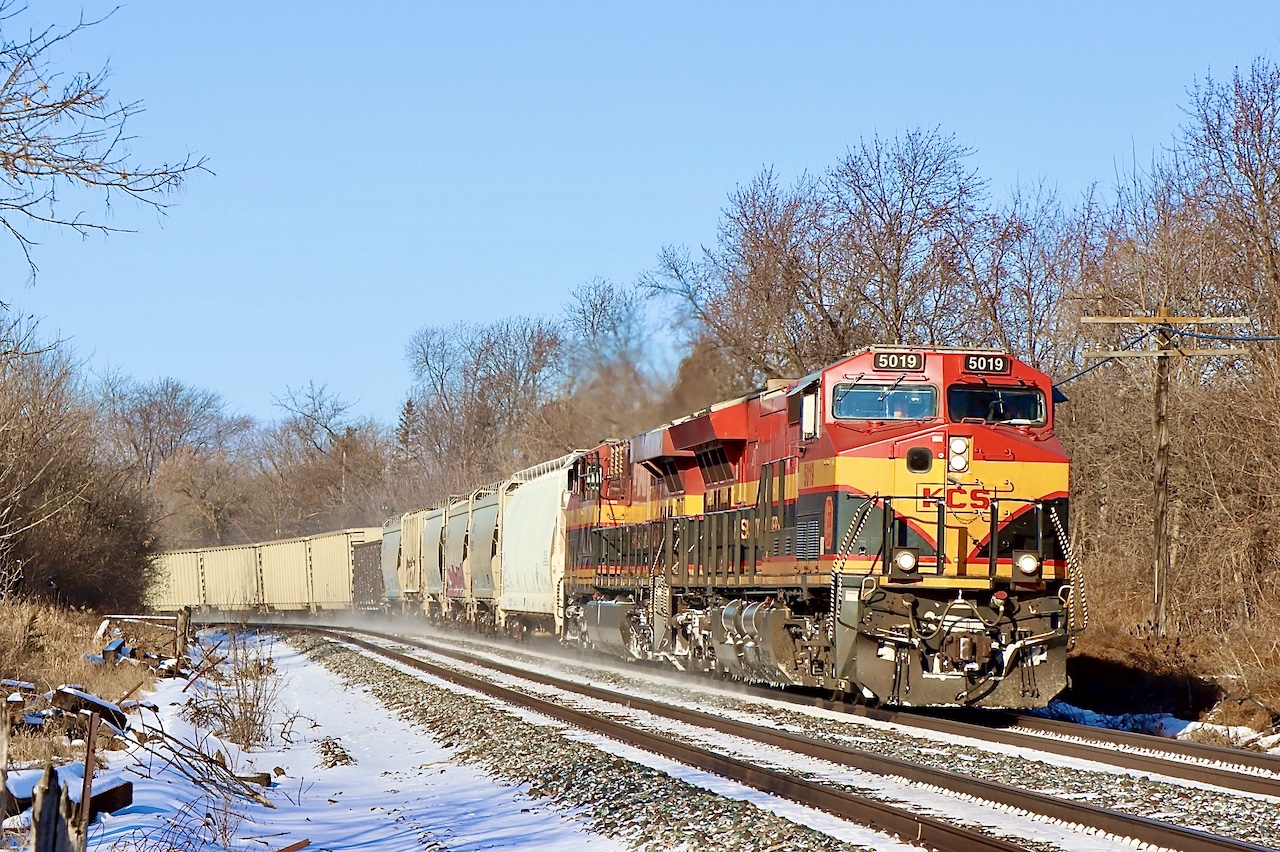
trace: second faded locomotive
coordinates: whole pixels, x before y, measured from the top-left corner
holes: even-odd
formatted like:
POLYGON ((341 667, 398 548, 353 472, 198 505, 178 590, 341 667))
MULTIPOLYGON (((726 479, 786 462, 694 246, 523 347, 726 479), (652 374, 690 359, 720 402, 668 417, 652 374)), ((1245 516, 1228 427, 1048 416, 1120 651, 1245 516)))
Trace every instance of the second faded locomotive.
POLYGON ((784 381, 642 434, 544 465, 447 507, 397 518, 401 530, 382 542, 390 594, 419 604, 433 615, 519 632, 538 628, 610 653, 762 682, 823 687, 880 702, 907 705, 960 704, 1023 708, 1043 705, 1065 686, 1066 642, 1076 626, 1077 579, 1067 556, 1068 460, 1053 430, 1053 389, 1048 377, 1000 351, 874 347, 798 381, 784 381))

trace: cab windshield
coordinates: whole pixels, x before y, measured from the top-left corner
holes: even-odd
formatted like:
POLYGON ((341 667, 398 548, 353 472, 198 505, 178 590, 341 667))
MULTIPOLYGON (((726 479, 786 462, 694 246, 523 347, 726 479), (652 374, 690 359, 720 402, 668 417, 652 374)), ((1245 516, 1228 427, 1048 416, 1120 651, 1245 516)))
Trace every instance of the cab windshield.
POLYGON ((937 390, 931 386, 891 384, 846 384, 836 384, 833 393, 833 417, 838 419, 887 420, 908 420, 929 419, 937 416, 937 390))
POLYGON ((956 385, 947 389, 948 416, 951 422, 980 421, 987 423, 1005 423, 1011 425, 1043 425, 1046 421, 1045 395, 1036 388, 956 385))

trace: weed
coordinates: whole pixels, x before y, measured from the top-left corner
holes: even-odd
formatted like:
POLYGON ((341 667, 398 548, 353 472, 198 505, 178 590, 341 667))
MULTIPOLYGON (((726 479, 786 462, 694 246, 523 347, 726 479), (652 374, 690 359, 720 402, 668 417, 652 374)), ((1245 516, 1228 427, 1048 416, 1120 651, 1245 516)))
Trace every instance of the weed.
POLYGON ((257 634, 232 632, 227 638, 224 647, 219 646, 218 652, 225 658, 222 664, 209 670, 184 709, 184 716, 197 727, 210 729, 214 734, 247 749, 269 744, 274 739, 271 721, 279 706, 283 679, 276 670, 269 642, 262 641, 257 634))
POLYGON ((219 800, 206 796, 187 803, 162 825, 149 829, 134 829, 128 836, 115 840, 107 852, 204 852, 210 848, 229 851, 237 847, 235 843, 237 833, 245 817, 236 811, 229 800, 219 800))

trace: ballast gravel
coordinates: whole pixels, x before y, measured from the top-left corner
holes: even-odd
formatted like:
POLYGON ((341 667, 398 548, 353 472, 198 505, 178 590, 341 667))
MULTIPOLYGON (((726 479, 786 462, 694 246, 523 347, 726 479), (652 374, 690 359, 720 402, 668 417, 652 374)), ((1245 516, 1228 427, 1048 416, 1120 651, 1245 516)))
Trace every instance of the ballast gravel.
MULTIPOLYGON (((777 727, 853 748, 1066 799, 1080 800, 1122 812, 1280 849, 1280 807, 1272 799, 1173 783, 1140 775, 1099 771, 1068 765, 1050 755, 1038 760, 938 738, 915 736, 896 726, 874 725, 859 717, 833 718, 833 714, 797 711, 717 690, 699 690, 693 684, 653 683, 651 671, 637 671, 634 676, 608 666, 591 666, 475 643, 472 649, 547 668, 557 668, 575 677, 622 692, 631 692, 770 727, 777 727)), ((450 640, 463 647, 472 643, 450 640)))
POLYGON ((537 726, 482 699, 442 688, 329 641, 295 635, 288 640, 349 683, 369 689, 373 696, 408 720, 423 726, 442 744, 454 750, 456 760, 481 767, 490 775, 527 788, 529 796, 547 799, 585 821, 592 831, 624 841, 637 849, 715 849, 719 852, 778 852, 782 850, 851 850, 868 849, 840 841, 745 802, 723 797, 643 765, 632 762, 560 735, 555 727, 537 726))

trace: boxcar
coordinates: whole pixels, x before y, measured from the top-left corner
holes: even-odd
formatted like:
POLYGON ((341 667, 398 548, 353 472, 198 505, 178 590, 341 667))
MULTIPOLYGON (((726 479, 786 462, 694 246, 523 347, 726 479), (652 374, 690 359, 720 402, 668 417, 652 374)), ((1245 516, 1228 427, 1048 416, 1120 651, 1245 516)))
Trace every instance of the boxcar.
POLYGON ((354 547, 381 539, 382 528, 355 528, 314 536, 249 545, 190 549, 163 553, 156 559, 157 579, 148 601, 153 610, 170 610, 185 606, 226 611, 314 611, 324 609, 350 609, 353 605, 354 547))

